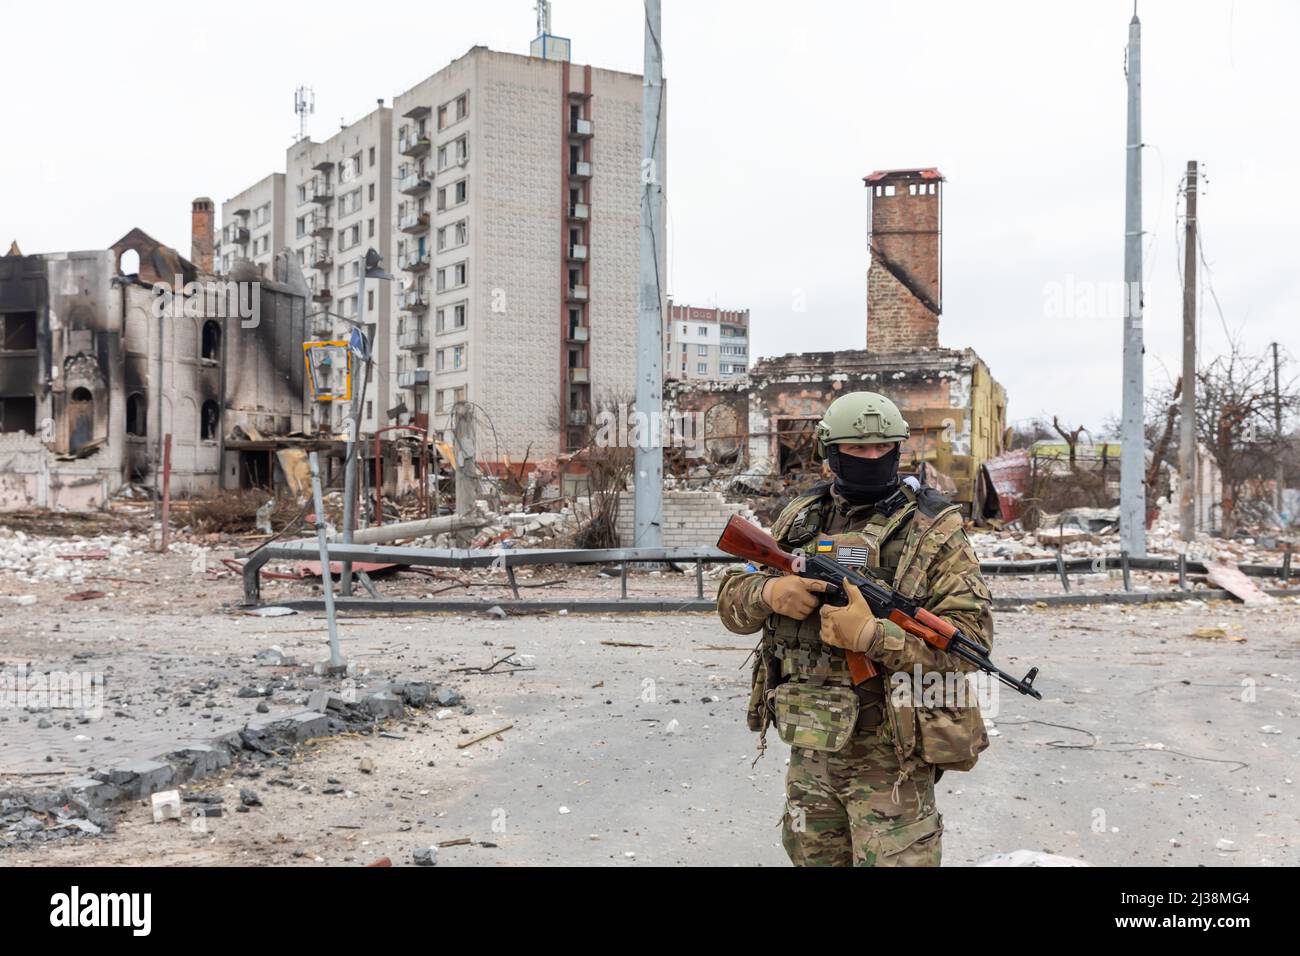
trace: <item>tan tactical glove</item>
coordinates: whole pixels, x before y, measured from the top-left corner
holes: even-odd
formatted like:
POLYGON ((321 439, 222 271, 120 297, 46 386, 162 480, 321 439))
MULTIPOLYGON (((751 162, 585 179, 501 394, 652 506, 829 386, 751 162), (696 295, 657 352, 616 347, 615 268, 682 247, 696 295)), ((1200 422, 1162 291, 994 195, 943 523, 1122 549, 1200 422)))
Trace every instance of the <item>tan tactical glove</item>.
POLYGON ((860 590, 845 578, 841 585, 848 598, 848 604, 842 607, 823 605, 821 609, 821 625, 820 638, 825 643, 851 651, 867 652, 872 642, 877 637, 882 622, 875 617, 860 590))
POLYGON ((827 586, 824 582, 790 574, 772 578, 765 583, 761 595, 762 601, 776 613, 801 621, 809 617, 818 605, 817 594, 826 590, 827 586))

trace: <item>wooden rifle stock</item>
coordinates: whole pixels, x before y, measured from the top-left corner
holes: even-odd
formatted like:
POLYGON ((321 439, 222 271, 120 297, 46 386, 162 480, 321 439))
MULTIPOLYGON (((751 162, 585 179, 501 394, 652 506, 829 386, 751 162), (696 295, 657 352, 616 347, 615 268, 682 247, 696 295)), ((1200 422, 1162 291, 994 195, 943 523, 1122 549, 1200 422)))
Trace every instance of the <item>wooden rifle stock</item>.
MULTIPOLYGON (((737 515, 733 515, 729 519, 717 543, 718 549, 740 558, 790 573, 798 573, 802 569, 799 557, 781 549, 777 541, 760 528, 737 515)), ((879 673, 873 661, 860 652, 844 651, 852 683, 857 685, 875 676, 879 673)))

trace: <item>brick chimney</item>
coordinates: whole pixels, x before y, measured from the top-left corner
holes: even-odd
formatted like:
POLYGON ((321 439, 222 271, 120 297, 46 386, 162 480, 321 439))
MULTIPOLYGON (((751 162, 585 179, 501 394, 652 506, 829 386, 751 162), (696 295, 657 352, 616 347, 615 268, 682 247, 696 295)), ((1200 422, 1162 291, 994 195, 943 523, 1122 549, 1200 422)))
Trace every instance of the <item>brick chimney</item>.
POLYGON ((214 229, 214 203, 210 198, 200 197, 192 201, 192 235, 190 259, 201 272, 213 273, 214 229))
POLYGON ((936 168, 877 171, 863 178, 870 196, 870 261, 867 280, 867 351, 891 353, 938 347, 938 322, 941 311, 941 200, 943 178, 936 168))

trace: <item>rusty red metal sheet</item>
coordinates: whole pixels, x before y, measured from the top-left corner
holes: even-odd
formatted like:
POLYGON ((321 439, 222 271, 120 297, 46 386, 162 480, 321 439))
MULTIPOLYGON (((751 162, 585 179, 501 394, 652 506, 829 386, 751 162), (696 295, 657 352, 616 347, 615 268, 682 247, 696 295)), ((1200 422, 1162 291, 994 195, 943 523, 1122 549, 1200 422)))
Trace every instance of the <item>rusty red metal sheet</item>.
MULTIPOLYGON (((353 573, 364 572, 373 575, 401 567, 397 563, 384 563, 352 562, 353 573)), ((315 577, 321 577, 321 566, 320 562, 305 561, 297 564, 309 575, 315 577)), ((331 574, 336 576, 341 574, 341 562, 331 561, 330 566, 331 574)))
POLYGON ((995 514, 1003 521, 1010 522, 1019 517, 1022 498, 1028 487, 1030 472, 1030 458, 1027 450, 1017 450, 985 461, 981 467, 981 479, 985 487, 985 505, 983 510, 986 517, 995 514))

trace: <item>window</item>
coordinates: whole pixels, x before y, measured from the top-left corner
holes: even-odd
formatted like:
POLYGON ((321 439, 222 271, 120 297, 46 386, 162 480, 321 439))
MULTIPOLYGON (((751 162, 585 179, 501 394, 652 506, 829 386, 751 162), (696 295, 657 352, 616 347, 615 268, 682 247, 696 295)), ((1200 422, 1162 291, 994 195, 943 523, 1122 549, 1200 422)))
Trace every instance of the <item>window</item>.
POLYGON ((307 217, 298 217, 296 221, 296 236, 300 238, 306 235, 307 230, 306 225, 307 221, 307 217))
POLYGON ((370 167, 374 167, 376 160, 376 151, 374 146, 370 146, 368 152, 368 163, 370 167))
POLYGON ((446 349, 441 349, 436 352, 435 361, 435 367, 436 371, 441 372, 445 370, 446 349))
POLYGON ((457 246, 467 244, 467 220, 460 220, 455 225, 455 240, 457 246))
POLYGON ((455 194, 455 203, 459 204, 467 201, 467 181, 463 179, 454 184, 455 194))
POLYGON ((372 239, 375 235, 375 221, 372 217, 368 221, 368 237, 372 239))
POLYGON ((467 284, 467 263, 463 262, 457 264, 453 267, 454 283, 457 287, 467 284))
POLYGON ((367 309, 372 312, 375 310, 374 294, 374 290, 368 290, 367 295, 367 309))
POLYGON ((447 191, 445 187, 440 187, 437 192, 437 201, 436 206, 437 210, 441 211, 447 209, 447 191))
POLYGON ((443 251, 446 247, 447 231, 447 227, 442 227, 437 230, 437 247, 438 251, 443 251))
POLYGON ((200 439, 206 441, 216 441, 219 425, 219 408, 216 401, 209 399, 204 401, 200 413, 200 439))
POLYGON ((436 281, 435 285, 436 291, 441 292, 446 289, 446 269, 441 268, 436 271, 436 281))
POLYGON ((375 198, 375 184, 371 183, 368 187, 368 202, 374 202, 375 198))
POLYGON ((468 113, 468 98, 467 94, 462 94, 456 101, 456 120, 464 119, 468 113))
POLYGON ((452 348, 452 366, 454 370, 464 369, 466 364, 465 360, 466 346, 459 345, 452 348))
POLYGON ((147 403, 143 394, 139 392, 133 392, 127 397, 126 412, 126 433, 131 436, 143 437, 147 436, 147 403))
POLYGON ((437 117, 437 128, 441 130, 446 128, 448 124, 448 111, 446 106, 442 106, 438 108, 437 117))
POLYGON ((708 355, 708 346, 703 344, 697 345, 697 355, 703 357, 708 355))
POLYGON ((467 308, 466 303, 462 302, 451 306, 438 309, 437 314, 436 328, 439 333, 458 330, 465 328, 467 319, 467 308))
POLYGON ((203 323, 201 341, 201 359, 215 362, 220 360, 221 332, 221 327, 216 321, 209 319, 203 323))
POLYGON ((9 313, 0 317, 0 324, 3 338, 0 342, 0 351, 33 351, 37 348, 36 339, 37 314, 33 311, 9 313))
POLYGON ((454 142, 455 150, 455 161, 458 163, 468 161, 468 136, 462 136, 454 142))
POLYGON ((440 170, 444 169, 448 164, 448 149, 446 145, 439 147, 437 154, 437 168, 440 170))
POLYGON ((25 432, 30 435, 36 435, 36 397, 32 396, 0 397, 0 432, 25 432))
POLYGON ((707 363, 700 362, 702 363, 697 363, 697 374, 707 374, 707 363))
POLYGON ((298 200, 298 204, 300 205, 307 202, 307 194, 306 183, 297 186, 298 200))

